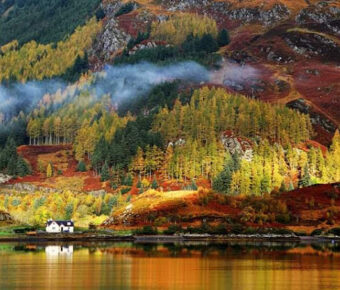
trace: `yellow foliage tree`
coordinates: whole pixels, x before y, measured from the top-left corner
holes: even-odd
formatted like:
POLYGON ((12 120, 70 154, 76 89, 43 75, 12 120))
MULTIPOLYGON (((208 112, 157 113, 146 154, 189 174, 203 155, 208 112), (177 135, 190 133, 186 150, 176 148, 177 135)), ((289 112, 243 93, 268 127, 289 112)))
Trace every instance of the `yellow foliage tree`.
POLYGON ((53 44, 42 45, 32 41, 28 42, 19 49, 17 41, 13 41, 4 46, 1 47, 1 50, 4 54, 0 58, 0 81, 8 81, 14 79, 25 82, 29 79, 34 79, 41 80, 45 78, 51 78, 63 74, 67 69, 73 65, 78 56, 83 57, 85 49, 89 48, 95 36, 101 28, 101 23, 94 18, 92 18, 82 27, 78 27, 70 37, 64 41, 59 41, 54 49, 53 44))
POLYGON ((47 166, 46 173, 47 178, 49 178, 53 176, 53 170, 52 165, 50 162, 47 166))
POLYGON ((217 37, 218 31, 216 21, 206 16, 197 15, 193 14, 181 14, 172 17, 167 21, 160 23, 155 22, 152 24, 151 35, 154 39, 167 42, 171 44, 177 45, 181 43, 185 40, 187 36, 191 34, 201 37, 205 34, 210 34, 214 37, 217 37))

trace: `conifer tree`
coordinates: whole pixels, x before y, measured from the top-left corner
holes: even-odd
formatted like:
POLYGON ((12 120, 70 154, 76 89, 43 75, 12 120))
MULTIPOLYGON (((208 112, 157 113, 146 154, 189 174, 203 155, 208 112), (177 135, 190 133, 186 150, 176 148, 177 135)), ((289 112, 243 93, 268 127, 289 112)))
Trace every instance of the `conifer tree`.
POLYGON ((102 166, 101 175, 101 180, 102 182, 106 181, 110 179, 109 167, 108 166, 106 161, 103 167, 102 166))
POLYGON ((310 177, 308 165, 306 164, 303 170, 302 176, 300 180, 299 181, 299 186, 300 188, 305 187, 309 187, 307 186, 311 185, 311 177, 310 177))
POLYGON ((154 178, 152 182, 151 187, 153 189, 157 189, 159 186, 157 180, 154 178))
POLYGON ((25 176, 29 174, 30 174, 30 170, 27 163, 24 161, 22 157, 18 157, 16 167, 17 174, 21 177, 25 176))
POLYGON ((280 192, 286 192, 287 190, 286 189, 286 185, 284 180, 283 180, 280 187, 280 192))
POLYGON ((230 42, 230 37, 228 31, 226 29, 222 29, 219 33, 217 37, 217 40, 218 44, 220 47, 228 45, 230 42))
POLYGON ((77 171, 82 172, 86 172, 86 166, 85 162, 81 160, 80 162, 79 160, 77 167, 77 171))

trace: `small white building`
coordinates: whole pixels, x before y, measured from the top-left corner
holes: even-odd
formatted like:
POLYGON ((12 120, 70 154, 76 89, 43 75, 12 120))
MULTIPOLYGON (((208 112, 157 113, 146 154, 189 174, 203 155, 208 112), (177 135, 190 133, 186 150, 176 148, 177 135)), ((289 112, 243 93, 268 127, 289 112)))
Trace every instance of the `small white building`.
POLYGON ((74 224, 72 220, 68 221, 55 221, 51 219, 49 219, 46 224, 46 232, 51 233, 62 233, 64 232, 69 233, 73 233, 74 231, 74 224))

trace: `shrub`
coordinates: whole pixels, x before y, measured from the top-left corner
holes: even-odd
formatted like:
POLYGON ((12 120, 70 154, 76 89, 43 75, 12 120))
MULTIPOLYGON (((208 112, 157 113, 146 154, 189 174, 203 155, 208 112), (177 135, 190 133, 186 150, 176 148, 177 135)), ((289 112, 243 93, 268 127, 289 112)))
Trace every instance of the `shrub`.
POLYGON ((220 47, 228 45, 230 42, 230 37, 228 31, 226 29, 222 29, 219 33, 217 37, 217 40, 218 44, 220 47))
POLYGON ((123 185, 130 186, 134 185, 133 184, 133 179, 131 175, 132 174, 129 174, 124 178, 123 185))
POLYGON ((86 166, 84 162, 83 161, 79 161, 79 163, 77 165, 76 171, 81 172, 86 172, 86 166))
POLYGON ((158 232, 157 228, 154 228, 150 226, 145 226, 141 229, 138 229, 134 231, 134 234, 139 235, 157 235, 158 233, 158 232))
POLYGON ((110 185, 112 189, 116 190, 118 187, 118 186, 115 182, 111 181, 110 185))
POLYGON ((120 190, 120 191, 122 195, 128 193, 131 189, 131 187, 125 187, 120 190))
POLYGON ((228 234, 227 225, 225 223, 221 223, 219 224, 215 227, 213 229, 213 233, 219 235, 224 235, 228 234))
POLYGON ((158 217, 158 219, 157 217, 154 223, 156 227, 161 226, 167 223, 167 218, 165 217, 158 217))
POLYGON ((252 227, 248 227, 243 233, 247 235, 253 235, 259 233, 257 229, 252 227))
POLYGON ((244 229, 242 225, 238 224, 234 224, 231 228, 231 231, 229 231, 233 234, 240 234, 242 233, 244 229))
POLYGON ((171 235, 182 232, 183 230, 181 226, 179 225, 171 225, 168 227, 169 228, 165 230, 164 229, 163 234, 170 235, 171 235))
POLYGON ((101 180, 102 182, 106 181, 110 179, 110 175, 109 168, 107 164, 108 163, 105 163, 102 169, 101 174, 101 180))
POLYGON ((279 235, 293 235, 294 233, 294 232, 288 229, 278 228, 276 229, 270 229, 270 231, 268 233, 279 235))
POLYGON ((318 236, 322 235, 323 231, 323 229, 316 229, 311 232, 311 236, 318 236))
POLYGON ((279 223, 286 224, 290 223, 291 219, 291 217, 289 213, 281 213, 283 214, 278 214, 275 216, 275 220, 279 223))
POLYGON ((121 16, 122 15, 127 14, 134 10, 136 5, 134 2, 129 2, 125 4, 116 12, 115 17, 121 16))
POLYGON ((300 232, 296 232, 294 233, 298 236, 307 236, 307 233, 303 231, 298 231, 300 232))
POLYGON ((331 235, 340 236, 340 227, 336 227, 338 228, 333 228, 329 230, 328 230, 326 234, 331 235))
POLYGON ((157 189, 159 186, 156 179, 155 178, 152 182, 151 187, 153 189, 157 189))

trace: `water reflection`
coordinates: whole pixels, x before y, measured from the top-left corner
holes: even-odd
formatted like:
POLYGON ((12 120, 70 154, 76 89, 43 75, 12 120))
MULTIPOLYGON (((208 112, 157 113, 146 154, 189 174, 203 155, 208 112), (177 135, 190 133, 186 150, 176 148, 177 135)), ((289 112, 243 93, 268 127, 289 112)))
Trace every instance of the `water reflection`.
POLYGON ((59 258, 63 258, 72 259, 73 253, 73 245, 47 245, 45 248, 46 259, 50 261, 58 261, 59 258))
POLYGON ((0 244, 0 289, 82 289, 241 289, 310 289, 340 289, 340 249, 339 244, 326 243, 320 244, 274 243, 240 243, 210 244, 200 243, 178 244, 171 243, 165 244, 99 243, 75 243, 72 244, 0 244))

